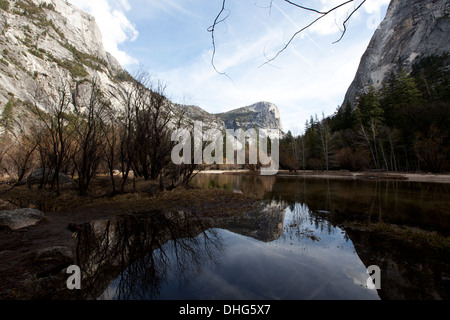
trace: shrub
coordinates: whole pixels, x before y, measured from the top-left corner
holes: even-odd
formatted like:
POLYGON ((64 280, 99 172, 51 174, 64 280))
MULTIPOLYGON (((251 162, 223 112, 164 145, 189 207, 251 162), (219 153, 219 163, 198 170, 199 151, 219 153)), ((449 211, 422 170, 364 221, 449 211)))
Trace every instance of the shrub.
POLYGON ((9 1, 7 0, 0 0, 0 9, 1 9, 7 12, 9 11, 9 1))

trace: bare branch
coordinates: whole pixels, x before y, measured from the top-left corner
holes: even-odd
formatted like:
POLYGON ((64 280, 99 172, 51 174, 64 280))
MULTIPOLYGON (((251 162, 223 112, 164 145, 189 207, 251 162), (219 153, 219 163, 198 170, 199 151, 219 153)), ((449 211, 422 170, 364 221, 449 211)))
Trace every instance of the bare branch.
MULTIPOLYGON (((346 0, 328 10, 320 10, 302 5, 290 0, 282 0, 285 2, 301 10, 312 12, 318 15, 314 20, 294 33, 291 37, 285 44, 274 56, 270 58, 266 56, 267 61, 260 66, 268 64, 276 59, 280 54, 284 52, 298 35, 331 13, 355 1, 356 0, 346 0)), ((225 8, 226 0, 222 0, 222 6, 212 25, 208 28, 208 32, 211 32, 213 51, 211 61, 212 66, 217 73, 228 76, 225 72, 218 71, 215 65, 216 47, 215 31, 217 25, 225 21, 230 16, 230 11, 225 8), (224 12, 229 12, 224 16, 223 17, 224 12)), ((339 42, 344 36, 347 30, 347 24, 355 12, 359 10, 366 0, 362 0, 360 4, 354 8, 342 24, 343 28, 341 35, 337 41, 333 42, 333 44, 339 42)), ((270 12, 274 1, 270 0, 268 7, 270 12)))
POLYGON ((332 43, 334 44, 338 42, 341 41, 345 34, 347 29, 346 23, 347 25, 347 23, 353 15, 366 1, 367 0, 363 0, 351 13, 343 23, 343 30, 341 34, 341 37, 336 41, 332 43))
POLYGON ((222 75, 226 75, 227 77, 226 73, 218 71, 215 65, 214 61, 216 52, 215 35, 215 29, 217 25, 225 21, 228 17, 230 13, 230 11, 229 10, 227 14, 223 19, 219 19, 225 11, 227 11, 227 9, 225 9, 225 6, 226 0, 222 0, 222 6, 220 11, 216 17, 212 25, 208 28, 208 32, 211 32, 213 51, 211 59, 211 63, 213 67, 216 72, 222 75))
MULTIPOLYGON (((261 66, 265 65, 275 60, 280 54, 284 52, 298 35, 315 24, 320 20, 338 9, 354 1, 355 0, 349 0, 342 3, 328 10, 323 12, 315 9, 304 7, 287 0, 283 0, 290 4, 300 8, 304 10, 311 11, 318 13, 320 16, 304 27, 294 33, 285 45, 271 58, 270 58, 264 63, 261 66)), ((346 30, 346 24, 350 18, 361 6, 366 0, 365 0, 356 8, 352 12, 343 24, 344 30, 340 38, 335 43, 341 40, 346 30)))
POLYGON ((323 15, 327 14, 327 12, 320 11, 312 8, 307 7, 300 5, 288 0, 282 0, 292 5, 304 10, 309 11, 310 11, 323 15))

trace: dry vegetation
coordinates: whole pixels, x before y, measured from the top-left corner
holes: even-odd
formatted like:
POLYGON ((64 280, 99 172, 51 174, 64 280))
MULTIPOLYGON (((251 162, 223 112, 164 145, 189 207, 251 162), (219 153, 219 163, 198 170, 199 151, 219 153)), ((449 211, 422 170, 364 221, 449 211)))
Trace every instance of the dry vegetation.
POLYGON ((203 190, 191 187, 185 188, 181 187, 168 191, 161 191, 159 187, 159 181, 137 178, 128 184, 125 193, 112 196, 109 177, 98 176, 94 180, 88 195, 80 196, 76 187, 63 187, 59 196, 54 192, 47 189, 31 189, 26 186, 21 186, 11 189, 5 184, 0 185, 0 210, 13 209, 23 207, 34 207, 48 213, 55 212, 69 212, 75 215, 79 212, 91 213, 94 218, 100 213, 103 215, 128 214, 158 210, 168 211, 187 210, 206 215, 213 213, 223 215, 232 214, 237 211, 243 211, 254 210, 259 203, 258 199, 245 195, 232 193, 224 190, 214 189, 203 190))

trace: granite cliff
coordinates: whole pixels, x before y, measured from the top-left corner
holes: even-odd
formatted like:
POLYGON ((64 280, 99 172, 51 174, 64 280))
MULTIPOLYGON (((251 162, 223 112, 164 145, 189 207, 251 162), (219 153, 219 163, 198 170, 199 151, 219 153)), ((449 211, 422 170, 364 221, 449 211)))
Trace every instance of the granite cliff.
POLYGON ((258 102, 249 106, 238 108, 222 113, 215 114, 209 113, 203 109, 197 106, 179 106, 185 108, 187 115, 192 119, 198 121, 202 121, 206 127, 235 130, 240 129, 246 130, 255 128, 276 129, 283 130, 281 120, 279 109, 275 104, 268 102, 258 102))
POLYGON ((42 86, 50 92, 55 91, 62 82, 66 82, 72 85, 80 84, 84 80, 96 77, 104 92, 108 92, 111 88, 120 84, 124 71, 118 62, 113 56, 106 52, 103 46, 101 33, 93 17, 65 1, 61 0, 49 0, 45 1, 37 0, 2 1, 0 13, 0 110, 11 97, 15 97, 24 101, 32 99, 37 86, 42 86))
POLYGON ((386 16, 374 34, 362 58, 355 77, 345 96, 343 107, 349 102, 355 108, 357 96, 366 91, 369 86, 379 89, 382 83, 391 72, 397 72, 401 70, 410 71, 412 66, 418 59, 432 55, 439 56, 450 52, 450 3, 446 0, 392 0, 388 8, 386 16))

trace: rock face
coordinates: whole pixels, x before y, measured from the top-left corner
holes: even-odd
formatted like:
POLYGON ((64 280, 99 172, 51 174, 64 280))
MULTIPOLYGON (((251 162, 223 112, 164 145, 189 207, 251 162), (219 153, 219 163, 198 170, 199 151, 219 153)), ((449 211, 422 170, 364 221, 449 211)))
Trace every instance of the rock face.
POLYGON ((239 129, 251 129, 255 128, 272 129, 276 129, 283 130, 281 120, 279 109, 275 104, 268 102, 259 102, 252 105, 235 109, 224 113, 214 114, 209 113, 198 106, 178 106, 184 109, 189 117, 194 120, 203 122, 206 127, 212 128, 236 130, 239 129))
POLYGON ((107 93, 115 86, 121 85, 117 76, 124 72, 117 60, 104 50, 102 39, 102 35, 95 21, 94 17, 63 0, 24 0, 16 1, 6 0, 0 9, 0 113, 11 96, 24 101, 33 100, 37 85, 41 86, 50 94, 55 93, 63 82, 73 85, 96 77, 102 90, 107 93))
POLYGON ((416 58, 432 55, 441 55, 445 53, 450 53, 450 2, 446 0, 392 0, 387 11, 386 17, 374 34, 365 53, 362 57, 358 71, 346 94, 343 106, 349 102, 354 108, 357 96, 365 91, 370 86, 374 86, 377 90, 381 85, 382 81, 392 72, 403 70, 409 72, 416 58))
POLYGON ((194 121, 199 121, 203 123, 205 127, 212 128, 217 128, 221 130, 225 128, 225 124, 223 120, 219 116, 209 113, 203 109, 197 106, 191 105, 178 105, 178 107, 184 111, 188 117, 194 121))
POLYGON ((278 129, 282 131, 282 127, 280 113, 277 106, 269 102, 259 102, 249 106, 236 109, 225 113, 217 114, 217 116, 223 120, 227 129, 250 129, 255 128, 278 129))

